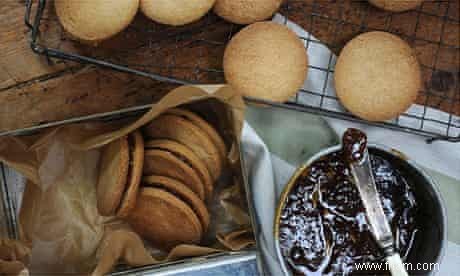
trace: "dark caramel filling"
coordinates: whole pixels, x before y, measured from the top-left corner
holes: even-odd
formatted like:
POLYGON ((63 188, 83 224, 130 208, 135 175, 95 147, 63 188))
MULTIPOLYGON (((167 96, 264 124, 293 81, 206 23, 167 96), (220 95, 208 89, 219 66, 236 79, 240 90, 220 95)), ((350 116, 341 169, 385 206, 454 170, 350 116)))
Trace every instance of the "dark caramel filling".
POLYGON ((130 134, 128 137, 128 153, 129 151, 128 171, 126 181, 122 195, 122 198, 116 209, 117 213, 121 207, 123 203, 123 202, 127 196, 128 190, 130 185, 133 167, 134 166, 133 162, 134 158, 134 153, 135 147, 134 138, 132 138, 130 134))
POLYGON ((167 187, 167 186, 157 183, 147 183, 143 182, 144 186, 161 189, 162 190, 167 192, 173 195, 181 201, 185 203, 195 214, 198 218, 202 227, 204 230, 204 226, 200 216, 198 215, 199 213, 197 209, 188 198, 184 196, 180 193, 167 187))
MULTIPOLYGON (((384 256, 370 232, 365 213, 357 188, 352 183, 350 173, 344 151, 337 151, 324 157, 313 163, 305 170, 297 180, 292 190, 286 199, 284 207, 281 212, 279 234, 280 249, 288 268, 296 275, 346 275, 358 273, 354 263, 375 262, 384 262, 384 256)), ((376 184, 384 211, 391 226, 395 240, 395 249, 404 259, 410 250, 417 230, 415 218, 417 207, 414 195, 405 178, 386 159, 370 154, 376 184)), ((366 275, 383 274, 389 275, 389 272, 373 271, 368 270, 366 275)), ((360 146, 354 147, 359 150, 360 146)))
POLYGON ((169 153, 173 155, 177 158, 182 161, 189 167, 193 169, 194 169, 194 167, 190 161, 189 160, 189 159, 182 155, 176 152, 172 151, 165 147, 157 146, 146 146, 146 149, 159 150, 161 150, 169 153))
POLYGON ((349 128, 344 134, 342 138, 342 148, 345 160, 351 163, 361 160, 364 156, 367 145, 367 137, 364 133, 357 129, 349 128))

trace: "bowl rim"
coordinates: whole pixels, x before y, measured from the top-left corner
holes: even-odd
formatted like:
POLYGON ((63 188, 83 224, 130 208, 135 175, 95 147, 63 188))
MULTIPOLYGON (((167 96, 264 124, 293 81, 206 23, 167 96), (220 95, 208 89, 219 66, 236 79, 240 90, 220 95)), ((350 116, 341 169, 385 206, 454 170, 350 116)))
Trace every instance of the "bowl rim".
MULTIPOLYGON (((342 149, 342 144, 336 144, 338 145, 331 146, 319 151, 298 167, 288 181, 279 197, 275 215, 274 227, 273 231, 275 244, 276 257, 284 275, 292 275, 287 268, 279 245, 279 226, 281 212, 285 205, 285 200, 295 184, 297 179, 305 169, 318 159, 324 156, 342 149)), ((441 264, 444 257, 447 244, 447 211, 444 200, 436 183, 432 177, 419 165, 414 161, 398 150, 381 144, 373 143, 368 143, 369 148, 383 151, 405 162, 416 171, 421 174, 433 191, 434 193, 434 197, 438 200, 440 207, 442 226, 443 224, 440 251, 435 261, 435 263, 441 264)), ((430 271, 429 275, 435 275, 438 271, 430 271)))

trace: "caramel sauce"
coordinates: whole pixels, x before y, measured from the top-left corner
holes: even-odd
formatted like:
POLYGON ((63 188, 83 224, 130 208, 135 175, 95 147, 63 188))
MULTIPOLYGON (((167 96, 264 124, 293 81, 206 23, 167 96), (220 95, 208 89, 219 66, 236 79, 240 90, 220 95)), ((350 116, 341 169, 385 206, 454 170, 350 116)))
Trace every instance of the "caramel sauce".
POLYGON ((366 134, 359 130, 353 128, 349 128, 344 132, 342 139, 342 149, 344 157, 347 162, 355 162, 361 160, 364 156, 365 149, 367 148, 367 138, 366 134))
MULTIPOLYGON (((357 188, 353 184, 348 166, 349 158, 360 158, 362 142, 367 142, 358 136, 344 138, 354 138, 353 146, 327 155, 311 164, 300 176, 286 199, 284 208, 281 212, 279 235, 280 248, 288 268, 296 275, 347 275, 357 273, 355 263, 376 262, 384 262, 384 256, 371 234, 357 188)), ((386 160, 369 152, 376 184, 385 214, 391 226, 395 240, 395 249, 404 259, 410 250, 417 230, 415 220, 417 206, 414 195, 405 178, 386 160)), ((378 272, 366 271, 360 271, 371 275, 378 272)))

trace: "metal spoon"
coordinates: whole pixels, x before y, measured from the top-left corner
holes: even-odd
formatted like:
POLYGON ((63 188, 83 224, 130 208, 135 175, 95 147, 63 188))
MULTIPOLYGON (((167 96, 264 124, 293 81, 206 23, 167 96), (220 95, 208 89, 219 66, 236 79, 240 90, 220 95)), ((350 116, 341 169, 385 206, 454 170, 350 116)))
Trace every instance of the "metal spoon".
POLYGON ((372 233, 376 241, 383 251, 392 275, 399 276, 408 276, 400 256, 394 249, 394 241, 391 229, 383 209, 378 193, 372 171, 367 144, 367 139, 365 134, 359 130, 355 129, 348 129, 343 136, 343 150, 349 165, 354 182, 359 191, 361 199, 365 208, 366 214, 370 227, 372 233))

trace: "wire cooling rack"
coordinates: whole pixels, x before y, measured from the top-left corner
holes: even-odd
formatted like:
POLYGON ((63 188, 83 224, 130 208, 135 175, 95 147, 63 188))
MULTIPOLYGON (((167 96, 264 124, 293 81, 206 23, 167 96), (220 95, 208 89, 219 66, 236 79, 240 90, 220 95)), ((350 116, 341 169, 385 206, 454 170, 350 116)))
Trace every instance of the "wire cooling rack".
MULTIPOLYGON (((285 24, 291 21, 308 31, 310 35, 300 37, 309 51, 313 47, 327 47, 333 51, 325 64, 309 64, 309 77, 322 80, 324 84, 321 89, 301 89, 295 98, 284 104, 273 103, 257 99, 247 100, 337 118, 366 123, 396 130, 400 130, 429 137, 431 141, 438 139, 456 142, 460 141, 460 90, 459 86, 460 72, 460 39, 459 0, 449 1, 426 1, 415 10, 401 13, 389 13, 371 6, 365 1, 299 0, 286 0, 279 12, 286 18, 285 24), (335 57, 346 42, 358 34, 373 30, 387 31, 398 35, 404 39, 414 48, 422 67, 424 86, 415 105, 397 119, 388 122, 376 123, 367 122, 355 117, 342 108, 336 96, 328 93, 333 78, 335 57)), ((224 21, 211 13, 198 22, 181 27, 172 27, 156 24, 139 14, 133 22, 124 32, 96 47, 86 46, 74 41, 62 28, 54 12, 51 1, 41 0, 37 1, 27 0, 25 21, 31 32, 31 48, 36 53, 47 57, 50 62, 75 62, 95 65, 142 76, 156 80, 179 84, 202 83, 223 83, 222 58, 226 44, 241 27, 224 21)))

